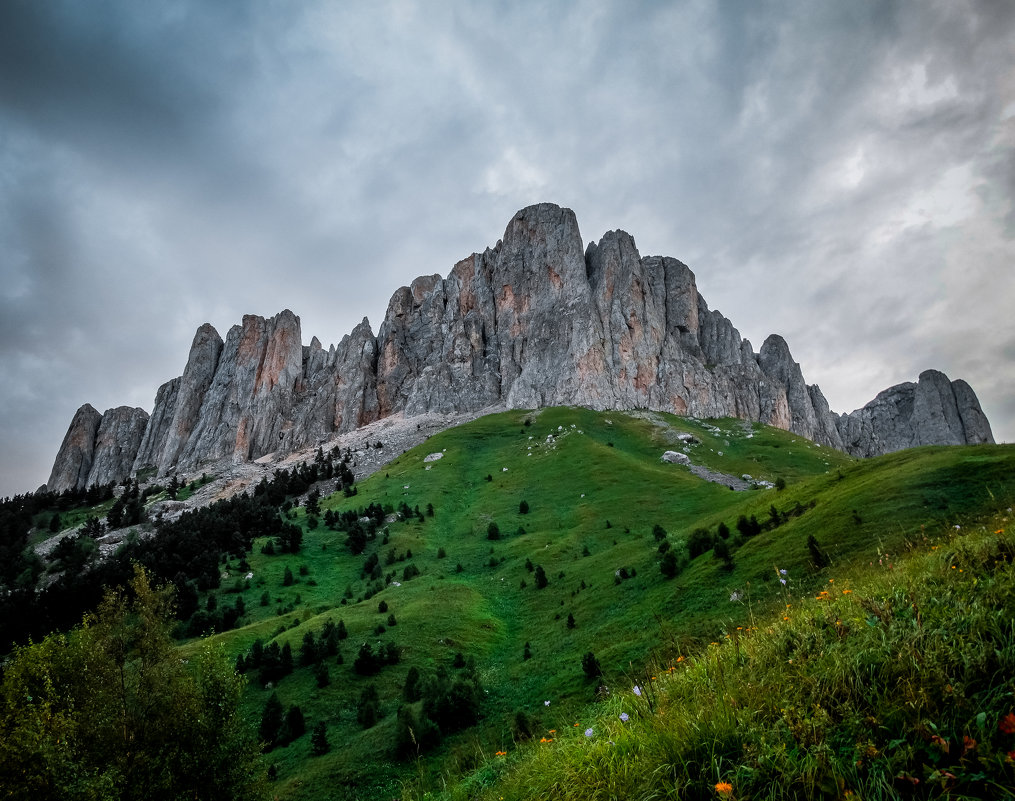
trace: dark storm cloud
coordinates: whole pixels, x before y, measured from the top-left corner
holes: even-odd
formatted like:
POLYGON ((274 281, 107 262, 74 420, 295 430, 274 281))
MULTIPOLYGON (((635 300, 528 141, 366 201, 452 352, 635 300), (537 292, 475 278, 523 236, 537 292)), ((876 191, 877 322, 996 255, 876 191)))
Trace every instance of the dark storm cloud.
POLYGON ((971 381, 1002 439, 1012 437, 1011 318, 1015 175, 1015 8, 1010 3, 758 2, 415 3, 393 0, 362 6, 332 3, 12 2, 0 4, 0 319, 1 494, 42 483, 76 406, 150 405, 158 384, 180 373, 194 329, 209 320, 223 333, 245 313, 271 315, 288 306, 302 317, 305 340, 337 341, 367 314, 376 332, 391 292, 420 274, 447 273, 455 261, 496 242, 513 211, 543 199, 574 208, 586 241, 618 227, 632 232, 644 253, 673 255, 689 263, 710 306, 721 309, 757 347, 772 330, 785 335, 808 380, 820 382, 834 409, 848 410, 930 366, 971 381))

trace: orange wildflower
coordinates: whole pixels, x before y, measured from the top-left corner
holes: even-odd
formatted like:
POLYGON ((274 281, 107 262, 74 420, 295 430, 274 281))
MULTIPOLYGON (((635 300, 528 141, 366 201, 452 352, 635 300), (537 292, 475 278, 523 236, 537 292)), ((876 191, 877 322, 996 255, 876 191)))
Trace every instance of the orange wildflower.
POLYGON ((732 794, 733 788, 731 784, 727 782, 720 782, 715 785, 715 789, 716 793, 722 796, 729 796, 732 794))
POLYGON ((496 753, 495 751, 495 756, 504 756, 508 753, 505 751, 497 751, 496 753))
POLYGON ((1009 712, 1006 716, 999 721, 998 727, 1001 732, 1005 734, 1015 734, 1015 713, 1009 712))

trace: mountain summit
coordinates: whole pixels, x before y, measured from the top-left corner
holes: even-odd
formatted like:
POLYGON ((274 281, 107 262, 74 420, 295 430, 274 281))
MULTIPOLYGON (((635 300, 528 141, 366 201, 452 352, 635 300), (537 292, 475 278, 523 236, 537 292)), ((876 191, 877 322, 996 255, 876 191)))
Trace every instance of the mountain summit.
POLYGON ((497 245, 458 262, 447 276, 422 276, 394 292, 376 337, 366 320, 326 352, 316 337, 304 347, 298 317, 287 309, 269 320, 249 314, 222 339, 209 323, 197 330, 183 375, 159 387, 152 414, 122 406, 100 414, 87 403, 76 412, 46 486, 52 491, 116 481, 148 468, 164 475, 225 459, 237 462, 290 453, 388 416, 569 405, 600 410, 646 408, 699 417, 735 417, 770 424, 858 456, 871 456, 918 445, 993 442, 990 426, 970 385, 929 369, 914 383, 895 385, 852 414, 834 415, 817 385, 807 385, 782 336, 770 335, 757 353, 721 313, 709 309, 688 266, 671 257, 640 256, 632 235, 613 230, 584 249, 574 212, 546 202, 517 211, 497 245))

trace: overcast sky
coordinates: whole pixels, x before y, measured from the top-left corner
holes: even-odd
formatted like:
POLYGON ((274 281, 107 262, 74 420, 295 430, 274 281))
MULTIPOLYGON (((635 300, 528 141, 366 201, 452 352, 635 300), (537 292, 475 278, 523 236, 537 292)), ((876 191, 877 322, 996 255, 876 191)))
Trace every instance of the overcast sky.
POLYGON ((643 255, 671 255, 689 264, 710 307, 721 310, 758 349, 769 332, 784 335, 808 382, 820 384, 834 411, 852 411, 885 388, 933 367, 972 384, 1000 442, 1015 438, 1015 2, 841 2, 611 2, 186 2, 3 0, 0 17, 0 496, 33 490, 47 480, 57 449, 78 405, 151 407, 158 385, 182 372, 194 330, 209 321, 223 334, 246 313, 272 315, 288 307, 301 317, 304 341, 336 342, 366 315, 376 332, 392 292, 419 274, 448 273, 456 261, 497 242, 516 209, 545 200, 574 209, 586 243, 618 227, 632 233, 643 255))

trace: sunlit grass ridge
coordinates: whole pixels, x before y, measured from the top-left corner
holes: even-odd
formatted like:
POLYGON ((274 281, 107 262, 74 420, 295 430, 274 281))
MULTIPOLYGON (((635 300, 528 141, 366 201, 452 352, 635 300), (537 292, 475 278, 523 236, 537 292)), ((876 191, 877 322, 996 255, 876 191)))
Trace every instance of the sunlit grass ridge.
MULTIPOLYGON (((612 681, 610 697, 575 726, 562 721, 552 742, 525 745, 484 767, 491 785, 480 797, 493 799, 734 798, 1012 798, 1015 781, 1015 545, 1007 513, 972 533, 953 529, 922 541, 902 560, 866 576, 830 576, 825 590, 752 628, 736 629, 700 651, 655 667, 655 677, 635 690, 631 682, 612 681)), ((467 781, 444 795, 450 799, 473 797, 474 783, 467 781)))

